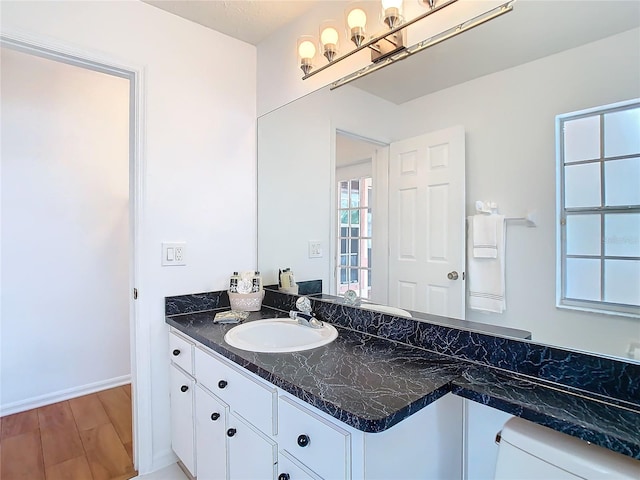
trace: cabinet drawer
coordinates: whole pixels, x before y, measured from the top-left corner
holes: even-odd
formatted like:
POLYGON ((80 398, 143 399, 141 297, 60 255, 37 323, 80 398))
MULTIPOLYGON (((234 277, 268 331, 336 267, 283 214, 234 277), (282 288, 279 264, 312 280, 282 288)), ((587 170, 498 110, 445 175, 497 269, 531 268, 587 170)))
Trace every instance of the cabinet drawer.
POLYGON ((268 435, 274 435, 277 424, 276 410, 277 406, 277 395, 275 387, 271 388, 237 369, 216 356, 199 348, 195 348, 195 369, 198 382, 215 394, 241 416, 268 435))
POLYGON ((173 332, 170 332, 169 337, 169 348, 171 361, 190 374, 193 375, 193 344, 182 337, 173 332))
POLYGON ((278 441, 280 448, 292 455, 314 472, 326 479, 350 479, 350 464, 351 460, 350 433, 330 423, 312 411, 298 404, 286 397, 280 396, 279 404, 278 441))

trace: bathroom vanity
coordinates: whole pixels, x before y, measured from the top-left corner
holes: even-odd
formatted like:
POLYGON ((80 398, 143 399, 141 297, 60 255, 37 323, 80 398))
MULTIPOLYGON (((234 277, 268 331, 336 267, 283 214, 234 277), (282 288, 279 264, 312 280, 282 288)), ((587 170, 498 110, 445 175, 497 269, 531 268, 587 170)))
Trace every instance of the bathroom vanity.
MULTIPOLYGON (((210 294, 167 298, 166 321, 170 330, 172 441, 174 450, 191 473, 201 478, 345 478, 476 478, 462 473, 463 464, 472 472, 489 471, 496 454, 494 439, 504 421, 512 414, 640 460, 639 366, 586 355, 536 345, 320 301, 312 301, 315 315, 339 328, 337 340, 320 348, 292 353, 257 353, 233 348, 224 342, 224 335, 232 326, 212 323, 216 312, 227 308, 224 291, 210 294)), ((250 321, 287 315, 297 297, 268 291, 262 311, 251 314, 250 321)))
POLYGON ((171 383, 173 446, 178 456, 193 475, 203 479, 242 478, 314 479, 389 478, 460 478, 462 447, 462 399, 450 393, 411 415, 396 426, 379 433, 366 433, 340 421, 244 369, 202 344, 173 329, 170 333, 171 357, 171 383), (392 460, 389 456, 390 446, 394 446, 392 460))

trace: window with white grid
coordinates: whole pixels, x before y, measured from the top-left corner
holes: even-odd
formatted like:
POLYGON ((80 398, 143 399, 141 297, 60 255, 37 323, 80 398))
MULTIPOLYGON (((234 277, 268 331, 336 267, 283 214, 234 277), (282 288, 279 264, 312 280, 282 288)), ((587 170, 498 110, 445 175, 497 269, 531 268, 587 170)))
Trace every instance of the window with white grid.
POLYGON ((558 155, 559 241, 558 306, 640 316, 640 100, 557 116, 558 155))

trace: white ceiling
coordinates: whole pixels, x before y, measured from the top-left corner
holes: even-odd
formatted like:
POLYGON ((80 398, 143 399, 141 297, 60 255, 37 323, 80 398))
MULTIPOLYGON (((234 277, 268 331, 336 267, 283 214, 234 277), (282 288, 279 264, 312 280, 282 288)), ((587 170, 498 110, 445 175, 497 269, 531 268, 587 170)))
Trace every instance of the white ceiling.
POLYGON ((276 30, 302 15, 319 2, 315 0, 286 0, 282 1, 270 0, 230 0, 226 1, 214 0, 142 0, 143 2, 233 37, 251 44, 256 45, 266 38, 276 30))

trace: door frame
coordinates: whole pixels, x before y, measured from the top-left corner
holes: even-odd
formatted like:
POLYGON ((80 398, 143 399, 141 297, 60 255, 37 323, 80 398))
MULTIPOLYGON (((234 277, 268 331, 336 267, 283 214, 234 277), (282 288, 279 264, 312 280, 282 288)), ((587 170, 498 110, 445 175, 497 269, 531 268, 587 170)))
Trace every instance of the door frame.
POLYGON ((141 268, 142 225, 145 185, 144 127, 145 123, 145 71, 144 67, 108 57, 101 53, 80 49, 64 43, 60 43, 48 38, 44 39, 18 33, 10 33, 2 32, 0 36, 0 46, 63 63, 127 79, 130 85, 129 96, 129 271, 129 321, 132 400, 133 465, 141 474, 150 471, 153 465, 153 437, 151 413, 151 349, 148 324, 140 320, 140 300, 134 299, 133 290, 143 291, 141 268))

